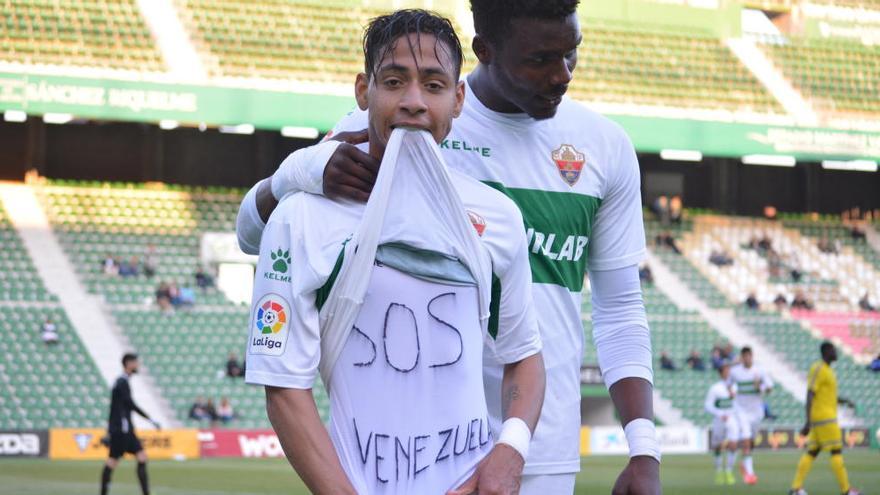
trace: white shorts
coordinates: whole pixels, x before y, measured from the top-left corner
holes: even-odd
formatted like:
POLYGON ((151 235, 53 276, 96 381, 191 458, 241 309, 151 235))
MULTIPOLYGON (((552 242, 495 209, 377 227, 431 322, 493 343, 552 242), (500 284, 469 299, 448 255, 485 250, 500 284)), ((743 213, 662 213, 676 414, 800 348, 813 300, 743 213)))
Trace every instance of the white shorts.
POLYGON ((736 417, 731 413, 724 422, 717 418, 713 420, 710 438, 710 445, 713 449, 721 446, 725 442, 736 442, 740 440, 739 425, 736 417))
POLYGON ((764 415, 764 410, 759 411, 738 411, 736 415, 738 423, 739 433, 739 440, 752 440, 757 433, 764 415))
POLYGON ((561 474, 553 474, 523 475, 521 484, 520 495, 562 495, 573 494, 575 487, 576 473, 563 473, 561 474))

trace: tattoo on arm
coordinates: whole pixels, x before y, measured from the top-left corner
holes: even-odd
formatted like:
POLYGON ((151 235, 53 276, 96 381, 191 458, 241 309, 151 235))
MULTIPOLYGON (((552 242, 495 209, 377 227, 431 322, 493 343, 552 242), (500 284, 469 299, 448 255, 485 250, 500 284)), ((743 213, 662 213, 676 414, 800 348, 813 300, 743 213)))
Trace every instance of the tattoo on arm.
POLYGON ((506 388, 503 394, 502 403, 502 417, 507 418, 509 409, 513 401, 518 400, 521 394, 520 393, 519 387, 517 384, 513 384, 506 388))

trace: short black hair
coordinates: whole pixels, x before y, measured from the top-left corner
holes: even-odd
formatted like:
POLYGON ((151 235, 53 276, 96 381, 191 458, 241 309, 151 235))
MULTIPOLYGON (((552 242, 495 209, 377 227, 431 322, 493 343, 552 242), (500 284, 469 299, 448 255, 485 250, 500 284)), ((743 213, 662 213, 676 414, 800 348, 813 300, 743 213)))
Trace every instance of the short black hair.
POLYGON ((518 18, 565 19, 576 11, 580 0, 470 0, 474 23, 474 28, 477 34, 493 43, 497 43, 503 39, 507 33, 512 19, 518 18))
POLYGON ((832 342, 826 340, 821 343, 820 347, 820 351, 823 356, 828 352, 836 347, 834 345, 832 342))
MULTIPOLYGON (((363 39, 363 48, 365 63, 365 71, 368 77, 372 79, 375 75, 379 65, 384 58, 393 48, 395 41, 402 36, 410 34, 430 34, 443 44, 452 63, 456 82, 460 76, 463 59, 461 43, 450 20, 436 13, 422 9, 403 9, 372 19, 366 28, 363 39)), ((439 54, 435 45, 435 53, 441 61, 439 54)), ((410 46, 411 50, 415 53, 415 46, 410 46)), ((420 44, 420 36, 416 42, 420 44)))
POLYGON ((138 359, 138 355, 134 353, 126 353, 122 358, 122 363, 123 367, 127 366, 127 364, 131 361, 137 360, 138 359))
POLYGON ((751 347, 747 346, 745 346, 741 349, 740 353, 741 355, 746 354, 751 354, 752 352, 752 351, 751 347))

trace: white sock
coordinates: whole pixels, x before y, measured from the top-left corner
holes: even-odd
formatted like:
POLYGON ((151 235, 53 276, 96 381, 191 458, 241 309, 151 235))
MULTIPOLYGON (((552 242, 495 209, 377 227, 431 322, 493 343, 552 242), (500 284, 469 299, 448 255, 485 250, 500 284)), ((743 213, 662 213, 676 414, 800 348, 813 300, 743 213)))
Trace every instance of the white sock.
POLYGON ((743 462, 743 466, 747 474, 752 475, 754 474, 752 455, 748 455, 743 457, 742 462, 743 462))
POLYGON ((727 455, 727 470, 732 472, 734 468, 737 454, 736 451, 729 451, 727 455))
POLYGON ((716 471, 721 471, 722 469, 722 457, 720 453, 716 453, 714 459, 714 463, 716 471))

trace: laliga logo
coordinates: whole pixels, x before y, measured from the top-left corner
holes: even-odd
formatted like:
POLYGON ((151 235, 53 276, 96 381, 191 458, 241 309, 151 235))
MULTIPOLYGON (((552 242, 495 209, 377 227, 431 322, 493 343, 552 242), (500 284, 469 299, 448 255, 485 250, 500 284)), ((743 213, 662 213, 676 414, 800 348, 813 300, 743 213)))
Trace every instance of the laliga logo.
POLYGON ((270 299, 260 306, 257 312, 256 321, 256 325, 262 334, 277 334, 284 326, 287 321, 287 316, 283 307, 278 303, 270 299))
POLYGON ((486 228, 486 223, 485 219, 476 213, 469 210, 467 210, 468 217, 476 231, 479 237, 483 236, 484 232, 486 228))

